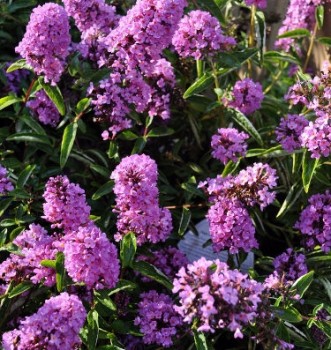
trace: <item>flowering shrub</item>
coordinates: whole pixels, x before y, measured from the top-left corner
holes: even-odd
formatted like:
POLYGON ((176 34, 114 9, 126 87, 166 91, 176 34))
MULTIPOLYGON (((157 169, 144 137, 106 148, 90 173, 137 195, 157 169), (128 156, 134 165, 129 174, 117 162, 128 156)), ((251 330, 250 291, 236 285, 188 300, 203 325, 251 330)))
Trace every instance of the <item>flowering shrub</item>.
POLYGON ((312 62, 315 44, 324 49, 331 44, 330 38, 319 33, 328 29, 329 1, 290 1, 283 18, 279 19, 280 29, 275 43, 270 42, 276 17, 270 9, 273 0, 150 0, 108 1, 102 0, 24 1, 14 0, 1 3, 0 63, 0 348, 5 350, 120 349, 273 349, 331 349, 330 303, 331 197, 330 155, 331 151, 331 63, 312 62))

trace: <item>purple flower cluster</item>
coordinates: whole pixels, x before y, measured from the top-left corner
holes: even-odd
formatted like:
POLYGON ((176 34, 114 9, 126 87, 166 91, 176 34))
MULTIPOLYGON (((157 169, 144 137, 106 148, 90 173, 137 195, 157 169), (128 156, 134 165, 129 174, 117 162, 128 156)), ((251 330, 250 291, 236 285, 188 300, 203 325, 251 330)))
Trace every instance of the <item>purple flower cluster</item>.
POLYGON ((179 298, 180 306, 174 306, 175 310, 184 318, 184 322, 191 324, 194 320, 197 324, 197 330, 205 332, 215 332, 216 329, 227 329, 234 333, 234 338, 243 338, 242 328, 256 319, 258 305, 261 300, 262 284, 248 278, 248 276, 241 273, 237 270, 230 270, 227 264, 219 261, 220 260, 208 261, 203 257, 189 265, 180 269, 174 281, 173 293, 179 293, 179 298))
POLYGON ((13 190, 14 188, 11 182, 8 177, 7 169, 1 165, 0 166, 0 196, 1 194, 5 194, 8 192, 13 190))
POLYGON ((246 5, 249 6, 253 6, 253 5, 261 9, 265 9, 267 6, 267 0, 245 0, 246 5))
POLYGON ((42 307, 34 314, 21 321, 19 328, 3 334, 2 343, 4 350, 33 350, 38 349, 61 350, 71 350, 79 347, 81 343, 79 332, 85 322, 86 312, 81 302, 77 296, 64 293, 48 299, 42 307))
POLYGON ((55 105, 52 101, 43 90, 39 90, 35 95, 35 97, 33 100, 29 100, 26 105, 38 119, 42 124, 47 125, 54 127, 57 125, 60 119, 60 115, 55 105))
POLYGON ((308 272, 308 269, 306 263, 306 257, 302 254, 294 252, 292 248, 288 248, 285 252, 278 256, 274 259, 273 264, 278 275, 283 277, 285 282, 294 281, 300 277, 308 272))
POLYGON ((220 160, 225 165, 230 159, 234 162, 238 161, 238 157, 245 156, 247 148, 247 143, 244 141, 249 138, 249 135, 243 132, 238 132, 238 130, 234 128, 218 128, 218 133, 212 136, 211 146, 213 149, 212 153, 211 153, 214 158, 220 160))
POLYGON ((247 79, 240 80, 236 82, 233 88, 232 96, 232 100, 224 100, 225 104, 229 106, 237 109, 241 112, 246 115, 250 115, 261 107, 261 103, 264 97, 261 84, 250 79, 251 78, 245 78, 247 79))
POLYGON ((169 235, 172 229, 172 222, 171 215, 168 209, 159 207, 158 199, 157 178, 157 167, 155 161, 145 154, 139 155, 136 154, 122 159, 120 163, 111 174, 111 178, 115 181, 114 192, 116 196, 116 205, 114 212, 118 213, 118 217, 117 226, 118 232, 114 239, 120 241, 125 234, 133 231, 137 237, 137 244, 141 245, 147 242, 157 243, 166 239, 169 235))
POLYGON ((237 199, 245 205, 250 206, 259 205, 261 210, 273 202, 275 198, 275 192, 270 191, 274 186, 275 188, 277 178, 275 169, 271 168, 268 164, 258 163, 254 163, 253 166, 248 166, 247 168, 240 171, 237 176, 228 176, 224 178, 218 176, 216 179, 210 179, 200 185, 202 187, 207 185, 206 189, 210 196, 210 201, 214 202, 218 200, 222 200, 224 198, 233 198, 237 199))
POLYGON ((175 33, 172 39, 172 43, 180 57, 192 57, 197 60, 202 59, 214 54, 218 51, 222 51, 227 50, 236 44, 235 39, 223 35, 218 19, 214 17, 208 12, 199 10, 195 10, 190 12, 180 20, 177 31, 175 33))
POLYGON ((322 250, 326 253, 330 252, 331 246, 331 195, 329 191, 327 191, 323 194, 316 194, 310 197, 308 201, 309 205, 301 212, 300 217, 294 227, 300 230, 302 234, 306 235, 306 244, 309 249, 313 249, 316 245, 320 245, 322 250))
POLYGON ((85 32, 92 27, 96 26, 101 29, 108 34, 117 22, 117 17, 115 13, 115 7, 110 5, 106 4, 104 0, 91 0, 87 1, 77 0, 63 0, 64 5, 65 9, 69 16, 72 16, 78 29, 82 32, 85 32))
MULTIPOLYGON (((290 2, 287 11, 286 16, 279 30, 278 34, 280 35, 288 31, 303 28, 312 31, 314 27, 315 23, 315 11, 316 7, 323 4, 328 1, 322 0, 313 0, 309 1, 305 0, 290 0, 290 2)), ((293 44, 295 39, 289 38, 281 38, 276 41, 275 45, 280 48, 288 52, 293 44)))
POLYGON ((27 26, 25 34, 22 40, 16 48, 16 52, 20 54, 34 70, 37 75, 44 75, 45 81, 54 84, 58 82, 65 68, 66 58, 69 53, 69 47, 71 40, 69 32, 69 20, 66 12, 62 6, 52 3, 47 3, 43 5, 36 7, 31 14, 30 20, 27 26))
POLYGON ((134 324, 140 328, 140 330, 143 334, 143 342, 146 344, 156 344, 167 348, 173 345, 173 341, 183 323, 182 319, 174 309, 172 300, 168 295, 151 290, 151 291, 141 294, 141 300, 138 305, 138 315, 135 319, 134 324))
POLYGON ((312 158, 328 157, 331 152, 331 121, 329 116, 324 117, 320 117, 313 122, 309 122, 309 125, 305 127, 301 135, 302 145, 308 149, 311 153, 312 158))
MULTIPOLYGON (((138 260, 146 261, 151 264, 155 266, 168 277, 172 280, 175 276, 178 271, 182 266, 186 266, 189 262, 186 256, 182 251, 177 248, 173 247, 166 247, 149 253, 151 255, 142 255, 138 257, 138 260)), ((146 282, 150 280, 147 278, 143 277, 146 282)))
POLYGON ((9 63, 9 62, 5 64, 4 68, 4 72, 7 82, 7 89, 17 94, 20 90, 21 86, 21 82, 25 80, 29 75, 29 71, 25 69, 21 69, 13 71, 9 73, 6 72, 6 69, 14 62, 9 63))
POLYGON ((236 254, 241 249, 246 252, 250 251, 253 248, 258 248, 258 244, 255 238, 255 228, 247 210, 241 202, 235 199, 224 198, 222 201, 217 202, 211 206, 206 217, 207 217, 209 224, 209 228, 214 251, 218 252, 227 248, 229 249, 230 254, 236 254))
POLYGON ((210 227, 210 232, 214 250, 217 252, 225 248, 229 248, 230 253, 237 253, 240 248, 247 252, 258 245, 254 237, 255 229, 248 212, 247 207, 258 205, 262 211, 268 205, 272 203, 275 197, 275 193, 269 190, 276 186, 276 171, 267 164, 258 163, 254 163, 254 165, 240 171, 237 176, 218 177, 214 179, 209 179, 198 186, 204 187, 209 196, 209 200, 213 203, 208 212, 207 217, 210 227))
POLYGON ((117 257, 117 251, 114 245, 110 243, 105 234, 91 222, 85 226, 81 226, 76 230, 66 234, 63 238, 64 245, 65 267, 70 277, 76 282, 84 282, 87 287, 91 289, 113 288, 116 284, 119 278, 119 261, 117 257))
POLYGON ((309 124, 308 120, 304 117, 300 115, 293 115, 289 114, 286 118, 282 118, 279 125, 275 131, 277 137, 277 141, 282 145, 283 149, 289 152, 293 152, 296 148, 297 149, 301 147, 301 135, 305 127, 309 124))
POLYGON ((172 0, 159 1, 153 0, 139 0, 119 21, 118 26, 107 35, 99 39, 96 45, 95 32, 91 32, 88 40, 100 49, 94 53, 100 67, 105 66, 111 69, 111 75, 97 86, 91 84, 89 92, 98 122, 104 122, 109 125, 102 135, 103 139, 115 138, 116 134, 132 125, 131 120, 127 118, 132 106, 138 113, 146 112, 152 117, 159 116, 163 119, 168 119, 170 115, 170 94, 175 83, 175 77, 171 64, 161 57, 162 50, 170 45, 173 34, 182 15, 186 4, 185 0, 176 1, 172 0))
POLYGON ((52 224, 52 228, 63 228, 66 232, 74 230, 81 225, 85 224, 89 221, 90 209, 86 202, 85 191, 76 184, 71 183, 66 176, 58 176, 56 177, 51 177, 46 184, 46 187, 43 196, 46 201, 43 206, 44 214, 44 218, 52 224))
POLYGON ((51 260, 55 258, 57 251, 55 247, 55 238, 48 235, 46 230, 39 225, 31 224, 28 230, 23 231, 13 242, 15 244, 21 249, 21 255, 11 254, 0 266, 0 280, 2 280, 6 283, 13 281, 20 282, 27 278, 36 284, 42 281, 47 286, 52 286, 55 282, 55 274, 54 270, 40 265, 40 262, 45 259, 51 260))

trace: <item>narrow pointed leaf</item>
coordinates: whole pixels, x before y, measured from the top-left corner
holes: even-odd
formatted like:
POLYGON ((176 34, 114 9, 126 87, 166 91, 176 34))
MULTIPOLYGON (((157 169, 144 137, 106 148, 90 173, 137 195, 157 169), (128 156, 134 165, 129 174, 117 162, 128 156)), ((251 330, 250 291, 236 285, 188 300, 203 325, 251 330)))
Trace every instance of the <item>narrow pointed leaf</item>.
POLYGON ((67 161, 73 146, 75 139, 77 131, 78 124, 76 122, 69 124, 65 129, 63 134, 61 146, 60 162, 60 166, 62 169, 65 165, 67 161))

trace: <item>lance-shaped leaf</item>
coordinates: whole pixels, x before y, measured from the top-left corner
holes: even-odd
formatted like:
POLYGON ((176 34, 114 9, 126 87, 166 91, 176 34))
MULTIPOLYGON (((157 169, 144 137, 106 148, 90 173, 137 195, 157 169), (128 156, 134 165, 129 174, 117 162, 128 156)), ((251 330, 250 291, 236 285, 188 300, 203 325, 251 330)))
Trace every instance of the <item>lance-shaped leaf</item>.
POLYGON ((63 134, 61 146, 60 163, 62 169, 65 165, 72 149, 75 139, 77 131, 78 124, 75 122, 68 125, 67 125, 65 129, 63 134))

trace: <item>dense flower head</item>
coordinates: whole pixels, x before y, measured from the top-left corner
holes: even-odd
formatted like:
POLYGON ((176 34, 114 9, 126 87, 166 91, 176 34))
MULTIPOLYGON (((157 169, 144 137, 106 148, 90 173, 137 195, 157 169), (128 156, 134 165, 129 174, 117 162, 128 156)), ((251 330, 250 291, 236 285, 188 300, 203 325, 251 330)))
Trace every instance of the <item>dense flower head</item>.
POLYGON ((86 312, 81 302, 77 296, 68 294, 64 292, 59 295, 46 300, 43 306, 34 314, 21 321, 19 328, 3 334, 2 343, 4 350, 33 350, 38 349, 61 350, 71 350, 80 346, 81 342, 79 335, 79 331, 83 326, 86 316, 86 312))
POLYGON ((237 270, 230 270, 227 264, 218 260, 210 261, 203 257, 186 267, 182 267, 174 280, 174 284, 173 293, 178 293, 180 306, 175 306, 175 310, 184 318, 184 322, 191 324, 194 320, 197 324, 197 330, 204 332, 215 332, 216 329, 227 329, 234 333, 234 338, 243 338, 242 328, 251 322, 254 322, 258 305, 261 300, 260 296, 263 289, 262 284, 248 278, 248 276, 243 274, 237 270))
POLYGON ((211 146, 213 150, 211 154, 216 159, 220 160, 225 165, 230 159, 234 162, 238 161, 238 157, 245 156, 247 148, 247 144, 245 140, 249 138, 249 135, 243 132, 238 132, 238 130, 234 128, 218 128, 218 133, 212 136, 211 146))
POLYGON ((45 191, 43 195, 45 202, 43 205, 44 214, 44 218, 52 224, 52 228, 62 228, 66 231, 74 230, 78 227, 88 222, 90 213, 90 208, 86 202, 85 191, 78 185, 70 182, 67 176, 62 176, 60 175, 56 177, 52 177, 47 181, 45 191))
POLYGON ((305 127, 301 135, 302 146, 307 148, 311 153, 312 158, 328 157, 331 152, 331 121, 328 115, 325 117, 321 117, 317 118, 314 122, 309 122, 308 126, 305 127))
POLYGON ((116 240, 121 240, 123 235, 132 232, 136 233, 138 246, 148 242, 156 243, 160 241, 164 241, 169 235, 172 229, 172 221, 170 212, 167 208, 159 208, 157 182, 157 167, 155 161, 145 154, 139 155, 136 154, 122 159, 120 164, 116 167, 111 176, 111 178, 115 181, 114 192, 116 196, 116 205, 114 212, 118 213, 117 227, 118 233, 115 237, 116 240))
MULTIPOLYGON (((155 266, 168 277, 172 280, 180 268, 181 267, 187 265, 189 261, 184 253, 180 250, 178 248, 169 246, 169 247, 162 248, 154 251, 147 255, 141 255, 136 259, 146 261, 151 264, 155 266)), ((147 277, 143 277, 143 280, 150 281, 147 277)))
POLYGON ((8 173, 6 168, 1 165, 0 166, 0 194, 5 194, 8 192, 13 190, 14 188, 9 178, 8 177, 8 173))
POLYGON ((39 90, 35 95, 34 99, 28 101, 26 105, 38 119, 42 124, 49 125, 55 127, 58 123, 60 119, 60 115, 55 105, 51 99, 47 95, 43 90, 39 90))
POLYGON ((141 300, 138 305, 138 315, 135 319, 134 324, 140 328, 140 330, 143 334, 143 342, 146 344, 156 344, 166 348, 173 345, 173 341, 183 323, 182 318, 174 309, 172 299, 167 295, 163 293, 158 293, 154 290, 141 294, 141 300))
POLYGON ((304 117, 300 115, 295 115, 289 114, 286 118, 282 118, 279 125, 275 131, 277 137, 277 141, 280 142, 284 150, 291 152, 301 147, 301 135, 305 127, 309 124, 308 120, 304 117))
POLYGON ((91 0, 87 1, 77 0, 63 0, 64 5, 67 13, 74 18, 76 26, 81 32, 85 32, 93 26, 97 25, 100 29, 108 34, 118 21, 118 17, 115 12, 115 7, 110 5, 106 4, 104 0, 91 0))
POLYGON ((216 203, 209 208, 207 216, 213 249, 216 253, 227 248, 231 254, 236 254, 241 250, 248 252, 253 248, 258 248, 258 244, 255 238, 255 228, 247 210, 241 202, 235 199, 224 198, 224 199, 216 203))
MULTIPOLYGON (((328 1, 322 0, 313 0, 309 1, 305 0, 290 0, 285 19, 284 20, 279 30, 278 35, 280 35, 288 31, 303 28, 312 31, 314 27, 315 23, 315 11, 316 7, 328 1)), ((276 41, 275 46, 281 48, 286 51, 289 51, 294 42, 294 38, 281 38, 276 41)))
POLYGON ((292 248, 288 248, 285 252, 278 256, 274 259, 273 264, 278 275, 284 278, 285 282, 290 281, 294 281, 300 277, 308 272, 308 269, 306 263, 306 259, 305 255, 298 253, 294 252, 292 248))
POLYGON ((150 60, 159 60, 162 50, 169 46, 173 35, 182 16, 184 7, 186 6, 186 0, 138 0, 134 6, 119 21, 118 25, 104 40, 106 46, 111 56, 115 55, 116 59, 126 60, 127 64, 136 65, 142 67, 149 64, 150 60))
POLYGON ((261 9, 263 9, 267 7, 267 0, 245 0, 246 5, 249 6, 253 5, 261 9))
POLYGON ((199 10, 195 10, 190 12, 182 18, 172 39, 172 43, 180 56, 185 58, 188 57, 192 57, 197 60, 202 59, 214 54, 218 51, 223 51, 228 49, 235 45, 236 43, 235 39, 224 35, 220 26, 218 19, 214 17, 208 12, 199 10))
POLYGON ((89 96, 92 98, 91 102, 96 116, 96 121, 103 122, 110 126, 106 129, 102 135, 103 139, 109 139, 113 138, 121 131, 131 127, 132 125, 132 121, 126 117, 130 111, 130 105, 133 105, 138 113, 142 112, 146 109, 151 93, 151 88, 144 80, 141 74, 133 70, 124 74, 116 72, 111 73, 108 79, 101 80, 98 86, 90 85, 88 92, 89 96), (124 80, 126 81, 125 86, 122 84, 124 80))
POLYGON ((13 281, 18 282, 25 280, 31 280, 34 284, 41 282, 48 286, 54 285, 55 281, 55 273, 53 269, 41 266, 40 262, 46 259, 50 260, 55 259, 57 251, 55 241, 56 243, 56 237, 49 236, 44 228, 39 225, 31 224, 28 229, 23 231, 13 242, 21 251, 21 255, 11 254, 0 266, 0 280, 7 282, 13 281))
POLYGON ((305 240, 306 244, 309 249, 313 249, 316 245, 320 245, 322 250, 326 253, 330 252, 331 246, 331 195, 329 191, 327 191, 323 194, 316 194, 310 197, 308 201, 309 205, 301 212, 299 220, 295 223, 295 228, 300 230, 302 234, 306 236, 305 240))
POLYGON ((16 52, 20 54, 34 70, 37 75, 44 75, 46 82, 57 83, 60 79, 61 75, 65 68, 65 62, 69 52, 69 46, 71 41, 69 31, 69 20, 66 12, 62 6, 54 3, 47 3, 43 5, 36 7, 33 11, 26 29, 26 32, 22 40, 16 48, 16 52))
POLYGON ((264 97, 261 84, 257 82, 255 82, 249 78, 245 78, 236 82, 233 88, 232 96, 232 100, 224 102, 229 106, 237 109, 245 115, 249 115, 260 108, 262 101, 264 97))
POLYGON ((106 236, 94 223, 91 222, 86 225, 78 227, 78 229, 66 234, 63 238, 64 245, 65 267, 69 275, 74 282, 83 282, 89 289, 96 288, 94 289, 113 288, 116 284, 119 277, 119 262, 116 247, 110 242, 106 236))
POLYGON ((228 176, 224 178, 219 176, 214 179, 209 179, 198 186, 205 187, 207 192, 210 196, 209 200, 212 202, 220 201, 224 198, 235 198, 245 205, 250 206, 259 205, 261 210, 273 202, 275 198, 275 192, 269 190, 276 186, 276 181, 278 177, 276 175, 276 170, 272 168, 267 164, 259 163, 254 163, 253 166, 249 166, 245 169, 241 170, 236 176, 228 176))

